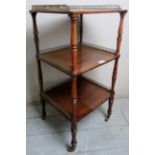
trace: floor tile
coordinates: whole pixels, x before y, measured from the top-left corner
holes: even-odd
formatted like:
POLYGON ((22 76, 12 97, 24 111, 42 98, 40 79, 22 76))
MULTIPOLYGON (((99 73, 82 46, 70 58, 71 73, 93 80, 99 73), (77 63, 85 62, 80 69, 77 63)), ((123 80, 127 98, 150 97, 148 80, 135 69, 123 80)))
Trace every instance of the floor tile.
MULTIPOLYGON (((129 153, 129 152, 128 148, 109 148, 111 149, 97 150, 93 151, 79 152, 75 154, 77 155, 128 155, 129 153)), ((66 155, 68 155, 67 153, 66 155)))
POLYGON ((70 125, 69 121, 59 114, 51 105, 47 105, 47 120, 43 120, 40 118, 41 114, 41 105, 37 104, 28 104, 27 107, 27 155, 45 155, 49 154, 56 155, 128 155, 128 123, 129 119, 128 114, 129 108, 128 99, 117 99, 114 103, 113 111, 112 116, 108 122, 104 121, 106 113, 108 106, 107 102, 91 113, 83 119, 78 123, 78 133, 77 135, 78 143, 76 151, 72 153, 67 152, 66 149, 67 144, 70 143, 71 137, 70 129, 70 125))
MULTIPOLYGON (((59 132, 66 131, 70 130, 70 122, 60 115, 58 115, 54 117, 47 117, 47 119, 45 120, 43 120, 40 118, 27 119, 27 135, 32 135, 45 134, 49 134, 55 132, 59 132)), ((114 127, 118 126, 119 127, 124 126, 128 126, 128 125, 125 119, 124 119, 119 111, 114 111, 112 116, 108 122, 105 122, 104 109, 101 107, 91 113, 86 117, 78 123, 78 128, 79 130, 86 129, 104 128, 114 127)))
MULTIPOLYGON (((104 128, 93 130, 87 130, 79 131, 78 134, 78 146, 76 150, 76 152, 92 151, 97 150, 115 148, 128 147, 128 128, 126 127, 122 127, 120 128, 108 128, 104 129, 104 128)), ((35 154, 39 155, 48 154, 57 154, 57 155, 66 153, 66 147, 68 142, 69 144, 70 140, 70 132, 65 132, 61 133, 55 133, 47 135, 29 136, 27 138, 27 155, 31 155, 35 154)))
POLYGON ((116 102, 116 104, 115 108, 119 110, 123 115, 128 122, 129 122, 129 100, 127 99, 118 99, 114 102, 116 102))
MULTIPOLYGON (((26 109, 26 118, 30 118, 41 117, 41 104, 27 104, 26 109)), ((51 105, 47 104, 46 106, 46 110, 47 116, 54 116, 60 114, 57 112, 58 111, 54 109, 51 105)))
POLYGON ((37 135, 41 134, 41 135, 45 134, 49 134, 55 132, 60 132, 68 130, 70 131, 70 125, 68 120, 67 120, 62 116, 57 116, 55 117, 47 117, 47 119, 45 120, 40 119, 42 118, 27 119, 26 125, 27 127, 27 135, 37 135))

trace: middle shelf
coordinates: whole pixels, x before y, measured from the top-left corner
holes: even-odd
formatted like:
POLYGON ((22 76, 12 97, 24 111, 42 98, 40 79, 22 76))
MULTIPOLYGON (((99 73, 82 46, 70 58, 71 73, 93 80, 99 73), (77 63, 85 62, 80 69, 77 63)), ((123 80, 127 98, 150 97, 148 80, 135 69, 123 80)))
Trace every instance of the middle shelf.
MULTIPOLYGON (((78 75, 88 71, 97 67, 113 60, 117 58, 118 56, 114 53, 115 51, 110 49, 104 48, 95 47, 87 44, 83 44, 79 46, 78 47, 77 64, 77 68, 75 72, 76 75, 78 75)), ((52 50, 50 49, 43 53, 39 54, 39 56, 38 58, 42 61, 72 76, 71 54, 71 46, 69 45, 64 47, 63 47, 52 50)))

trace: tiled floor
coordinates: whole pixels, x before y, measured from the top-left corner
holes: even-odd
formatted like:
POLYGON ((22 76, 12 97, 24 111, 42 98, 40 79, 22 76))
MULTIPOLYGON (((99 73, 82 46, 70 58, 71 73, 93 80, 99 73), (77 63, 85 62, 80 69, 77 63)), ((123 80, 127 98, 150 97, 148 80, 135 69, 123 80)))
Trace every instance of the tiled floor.
POLYGON ((47 105, 47 113, 48 117, 45 121, 41 120, 40 116, 41 112, 41 106, 38 104, 27 104, 27 155, 72 155, 70 154, 77 155, 128 155, 128 130, 129 116, 128 99, 117 99, 114 104, 112 118, 107 122, 104 121, 106 109, 107 109, 107 102, 86 117, 78 123, 78 133, 77 137, 78 143, 76 151, 72 153, 66 152, 66 147, 70 142, 71 138, 70 131, 70 123, 62 116, 55 110, 49 105, 47 105))

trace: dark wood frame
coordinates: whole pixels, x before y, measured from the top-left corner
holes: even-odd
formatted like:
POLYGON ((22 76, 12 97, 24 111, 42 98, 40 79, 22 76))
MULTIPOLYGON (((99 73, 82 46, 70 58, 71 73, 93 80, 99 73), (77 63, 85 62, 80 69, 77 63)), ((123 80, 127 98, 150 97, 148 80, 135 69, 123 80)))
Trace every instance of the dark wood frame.
MULTIPOLYGON (((79 75, 76 74, 77 66, 77 60, 78 44, 82 45, 83 39, 83 14, 87 14, 88 12, 75 12, 77 13, 71 12, 67 12, 71 20, 71 46, 72 50, 71 54, 72 66, 72 73, 71 77, 72 83, 71 91, 72 103, 72 113, 71 126, 71 130, 72 136, 71 145, 68 149, 68 151, 74 151, 76 147, 77 143, 76 137, 77 131, 77 124, 76 111, 78 102, 77 97, 77 79, 79 75), (79 27, 79 42, 78 39, 78 32, 77 28, 79 27), (78 23, 78 19, 79 21, 79 26, 78 23)), ((40 51, 39 47, 39 43, 38 30, 37 26, 36 19, 37 12, 31 11, 30 12, 32 16, 33 24, 34 41, 36 50, 36 55, 38 70, 38 77, 40 89, 40 98, 42 105, 42 119, 46 119, 45 101, 47 101, 43 94, 44 94, 43 81, 41 63, 39 57, 39 51, 40 51)), ((112 79, 111 90, 112 92, 115 92, 115 85, 117 77, 118 63, 120 55, 120 50, 122 38, 123 27, 123 23, 125 15, 127 11, 126 10, 122 10, 118 11, 114 10, 115 11, 94 11, 88 13, 118 13, 120 14, 120 22, 118 32, 117 42, 116 51, 116 57, 114 66, 112 79)), ((112 93, 111 97, 109 99, 109 106, 107 114, 106 121, 109 119, 112 113, 112 107, 114 100, 114 93, 112 93)), ((55 13, 57 12, 52 12, 55 13)))

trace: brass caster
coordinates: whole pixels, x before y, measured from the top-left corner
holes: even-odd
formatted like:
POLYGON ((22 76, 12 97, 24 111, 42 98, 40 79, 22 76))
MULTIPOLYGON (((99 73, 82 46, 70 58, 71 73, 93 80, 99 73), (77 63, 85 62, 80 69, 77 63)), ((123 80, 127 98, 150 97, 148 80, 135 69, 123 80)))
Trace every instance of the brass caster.
POLYGON ((76 146, 74 145, 70 146, 68 146, 67 151, 70 152, 74 152, 76 148, 76 146))
POLYGON ((105 119, 106 122, 108 122, 110 118, 110 117, 107 116, 105 119))

